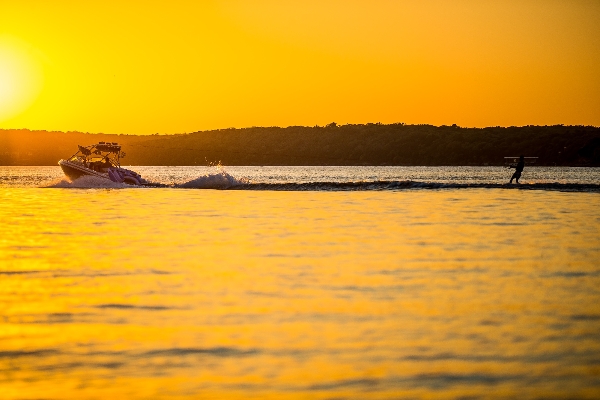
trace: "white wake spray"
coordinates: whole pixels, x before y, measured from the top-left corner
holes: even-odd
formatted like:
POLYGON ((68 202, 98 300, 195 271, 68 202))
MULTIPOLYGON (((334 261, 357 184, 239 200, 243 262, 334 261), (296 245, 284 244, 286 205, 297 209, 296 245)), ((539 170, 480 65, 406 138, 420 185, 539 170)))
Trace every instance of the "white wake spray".
POLYGON ((184 183, 175 185, 175 187, 182 188, 209 189, 227 189, 232 187, 251 183, 245 178, 236 178, 228 173, 220 166, 217 166, 218 171, 217 173, 204 175, 184 183))
POLYGON ((80 188, 84 189, 91 188, 130 188, 135 186, 128 185, 124 183, 119 183, 115 182, 105 179, 93 176, 86 175, 72 180, 68 178, 61 178, 50 182, 42 186, 48 188, 80 188))

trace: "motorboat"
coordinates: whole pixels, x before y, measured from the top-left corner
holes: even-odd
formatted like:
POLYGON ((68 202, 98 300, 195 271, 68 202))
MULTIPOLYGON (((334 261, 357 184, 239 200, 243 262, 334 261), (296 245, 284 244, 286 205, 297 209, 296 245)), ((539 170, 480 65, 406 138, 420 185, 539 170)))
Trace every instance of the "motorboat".
POLYGON ((149 183, 136 172, 120 167, 120 159, 125 157, 125 153, 121 151, 121 147, 118 143, 112 142, 98 142, 100 143, 88 146, 78 146, 78 151, 68 159, 61 159, 58 163, 67 177, 74 179, 84 176, 92 176, 108 180, 119 183, 125 183, 131 185, 145 185, 149 183))

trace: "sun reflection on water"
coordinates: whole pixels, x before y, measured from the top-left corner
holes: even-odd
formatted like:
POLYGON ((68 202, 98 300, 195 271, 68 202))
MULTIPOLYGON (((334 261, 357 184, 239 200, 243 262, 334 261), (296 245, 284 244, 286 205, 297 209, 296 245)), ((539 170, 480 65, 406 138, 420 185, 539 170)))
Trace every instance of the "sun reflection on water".
POLYGON ((597 194, 513 191, 485 189, 390 192, 253 192, 163 189, 88 190, 5 188, 0 191, 0 308, 0 384, 5 398, 239 398, 357 398, 493 396, 522 397, 569 396, 594 398, 599 392, 597 360, 600 355, 600 315, 598 311, 600 240, 597 194))

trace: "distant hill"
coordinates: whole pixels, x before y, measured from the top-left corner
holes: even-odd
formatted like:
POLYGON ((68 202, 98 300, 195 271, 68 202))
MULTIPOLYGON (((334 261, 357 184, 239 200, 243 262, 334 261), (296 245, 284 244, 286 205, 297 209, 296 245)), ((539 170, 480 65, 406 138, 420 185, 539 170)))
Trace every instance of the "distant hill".
POLYGON ((401 124, 363 124, 339 126, 333 123, 323 127, 257 127, 238 129, 223 129, 175 135, 150 135, 146 136, 22 130, 0 130, 0 165, 55 165, 59 159, 68 157, 76 151, 78 144, 87 145, 100 141, 119 142, 127 154, 122 164, 129 165, 204 165, 220 161, 224 165, 463 165, 502 165, 504 156, 539 156, 538 165, 585 166, 600 166, 600 128, 585 126, 543 126, 464 128, 456 126, 409 125, 401 124))

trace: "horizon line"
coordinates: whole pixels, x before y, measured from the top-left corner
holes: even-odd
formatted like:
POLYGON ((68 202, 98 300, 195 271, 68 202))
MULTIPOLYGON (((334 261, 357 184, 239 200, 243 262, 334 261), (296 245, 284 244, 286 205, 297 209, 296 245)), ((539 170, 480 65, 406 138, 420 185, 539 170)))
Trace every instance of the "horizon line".
POLYGON ((306 128, 310 129, 321 128, 339 128, 349 126, 367 126, 371 125, 380 126, 426 126, 438 128, 474 129, 481 130, 495 128, 501 128, 505 129, 514 128, 537 127, 573 127, 600 128, 600 126, 588 125, 567 125, 563 124, 541 125, 531 124, 516 126, 518 125, 505 126, 497 125, 493 126, 477 127, 460 126, 456 124, 448 125, 436 125, 424 123, 407 124, 402 122, 386 123, 376 122, 339 124, 332 122, 322 126, 317 124, 313 126, 303 125, 291 125, 283 127, 274 125, 270 126, 231 127, 200 130, 186 132, 166 133, 121 133, 94 132, 75 130, 53 130, 22 128, 0 128, 0 132, 5 131, 53 132, 68 133, 77 133, 95 135, 117 135, 140 136, 168 136, 183 135, 202 132, 213 132, 233 130, 258 129, 263 129, 276 128, 280 129, 297 128, 306 128))

